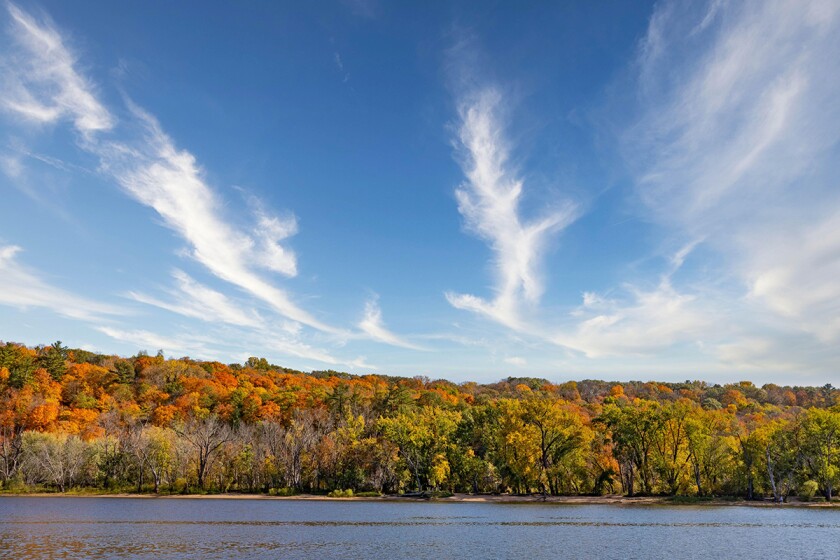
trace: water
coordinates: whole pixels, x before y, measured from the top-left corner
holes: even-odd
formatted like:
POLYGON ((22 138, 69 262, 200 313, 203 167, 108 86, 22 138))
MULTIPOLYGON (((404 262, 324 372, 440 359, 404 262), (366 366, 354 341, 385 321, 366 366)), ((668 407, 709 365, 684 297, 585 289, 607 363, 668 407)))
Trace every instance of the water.
POLYGON ((258 559, 266 558, 301 559, 364 558, 385 559, 511 558, 630 559, 634 558, 741 559, 793 558, 837 560, 840 556, 840 511, 815 508, 693 507, 535 504, 360 502, 260 500, 66 498, 32 498, 0 497, 0 558, 29 559, 63 558, 258 559))

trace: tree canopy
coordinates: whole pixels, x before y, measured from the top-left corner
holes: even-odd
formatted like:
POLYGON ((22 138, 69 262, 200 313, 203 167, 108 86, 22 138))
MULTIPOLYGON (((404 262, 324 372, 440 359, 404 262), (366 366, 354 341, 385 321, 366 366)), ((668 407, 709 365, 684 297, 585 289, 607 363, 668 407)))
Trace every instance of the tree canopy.
POLYGON ((299 372, 251 356, 244 364, 226 364, 142 353, 128 358, 67 348, 59 342, 45 347, 0 342, 0 481, 3 489, 48 488, 63 491, 76 486, 155 492, 226 491, 282 493, 344 491, 390 493, 421 491, 540 493, 546 495, 605 493, 761 497, 781 500, 793 493, 831 497, 840 480, 840 390, 833 387, 785 387, 742 382, 720 386, 692 380, 681 383, 580 381, 556 383, 534 378, 511 378, 488 384, 373 375, 357 376, 335 371, 299 372))

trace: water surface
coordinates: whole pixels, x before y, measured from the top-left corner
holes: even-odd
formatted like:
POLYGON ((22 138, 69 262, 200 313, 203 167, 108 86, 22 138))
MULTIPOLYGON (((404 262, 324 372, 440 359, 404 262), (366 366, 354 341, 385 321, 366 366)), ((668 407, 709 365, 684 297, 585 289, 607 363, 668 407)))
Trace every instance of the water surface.
POLYGON ((179 499, 48 498, 0 497, 0 558, 69 558, 254 559, 271 558, 298 559, 366 558, 381 559, 513 558, 630 559, 634 558, 743 559, 790 558, 837 560, 840 556, 840 510, 813 508, 695 507, 533 504, 179 499))

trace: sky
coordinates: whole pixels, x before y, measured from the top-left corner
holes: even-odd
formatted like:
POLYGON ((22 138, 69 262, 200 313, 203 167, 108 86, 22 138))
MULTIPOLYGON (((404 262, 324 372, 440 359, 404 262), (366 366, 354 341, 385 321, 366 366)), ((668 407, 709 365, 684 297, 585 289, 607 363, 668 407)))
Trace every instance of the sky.
POLYGON ((69 346, 130 356, 141 350, 232 363, 258 356, 285 367, 492 382, 508 376, 539 376, 556 382, 581 378, 734 381, 813 385, 840 382, 840 3, 832 0, 674 2, 393 2, 357 0, 315 2, 69 2, 43 0, 0 5, 0 340, 69 346))

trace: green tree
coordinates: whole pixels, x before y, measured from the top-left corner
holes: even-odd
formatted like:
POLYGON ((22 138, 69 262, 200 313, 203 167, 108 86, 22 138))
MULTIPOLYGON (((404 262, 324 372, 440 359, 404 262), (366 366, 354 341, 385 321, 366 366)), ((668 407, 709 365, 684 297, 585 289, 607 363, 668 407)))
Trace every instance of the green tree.
POLYGON ((34 353, 27 348, 13 343, 7 343, 4 345, 0 345, 0 368, 6 368, 9 372, 9 378, 8 382, 11 387, 19 389, 30 383, 38 366, 35 357, 34 353))
POLYGON ((840 473, 840 412, 824 409, 810 408, 802 420, 802 442, 803 460, 807 469, 813 478, 820 486, 827 500, 831 501, 834 488, 837 484, 840 473))
POLYGON ((780 503, 784 501, 793 488, 794 477, 799 460, 800 451, 797 445, 797 436, 795 424, 787 420, 777 419, 761 428, 758 433, 759 440, 762 444, 763 452, 764 467, 769 485, 775 501, 780 503))
POLYGON ((63 377, 67 369, 66 361, 68 357, 68 348, 62 345, 61 341, 57 341, 50 346, 44 349, 39 357, 38 361, 40 366, 46 369, 52 378, 58 381, 63 377))

